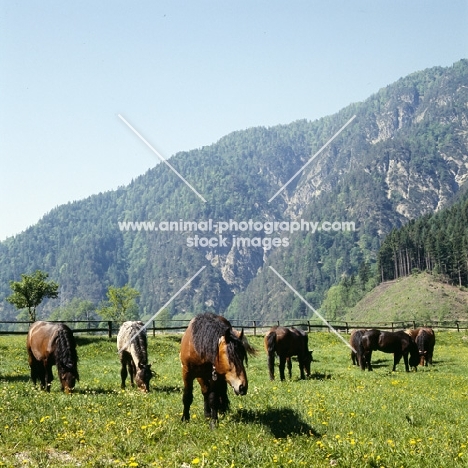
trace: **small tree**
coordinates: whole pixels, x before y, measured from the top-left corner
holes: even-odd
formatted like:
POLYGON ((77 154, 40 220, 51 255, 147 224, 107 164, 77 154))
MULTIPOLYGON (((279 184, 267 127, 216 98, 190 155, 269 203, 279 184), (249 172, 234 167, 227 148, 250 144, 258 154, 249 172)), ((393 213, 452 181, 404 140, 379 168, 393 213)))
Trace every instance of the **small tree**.
POLYGON ((120 323, 122 323, 127 320, 133 320, 138 319, 138 306, 135 300, 140 294, 138 291, 132 288, 128 284, 120 288, 112 286, 109 287, 107 293, 108 303, 98 311, 102 318, 120 323))
POLYGON ((10 287, 14 293, 6 299, 7 301, 14 305, 18 310, 27 308, 30 322, 36 322, 36 307, 46 298, 58 298, 58 293, 59 285, 52 281, 47 282, 48 274, 37 269, 36 272, 32 275, 21 274, 22 280, 20 281, 10 281, 10 287))
POLYGON ((65 321, 84 320, 94 320, 97 318, 96 311, 96 306, 92 301, 77 298, 73 298, 70 302, 63 307, 59 307, 54 310, 49 317, 49 320, 61 320, 65 321))

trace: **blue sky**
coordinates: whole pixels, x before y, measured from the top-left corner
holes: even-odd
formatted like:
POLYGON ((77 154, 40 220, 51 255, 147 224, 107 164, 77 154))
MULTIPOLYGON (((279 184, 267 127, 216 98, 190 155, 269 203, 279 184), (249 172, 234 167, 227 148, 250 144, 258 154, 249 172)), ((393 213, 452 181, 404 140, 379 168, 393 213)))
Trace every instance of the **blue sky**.
POLYGON ((468 1, 399 0, 305 1, 221 1, 145 1, 15 2, 0 0, 0 236, 0 240, 23 231, 56 206, 124 185, 156 164, 157 159, 116 115, 121 114, 165 157, 184 151, 211 144, 230 132, 256 126, 271 126, 305 118, 312 120, 334 113, 352 102, 362 101, 381 88, 410 73, 434 66, 448 66, 462 58, 468 58, 468 1))

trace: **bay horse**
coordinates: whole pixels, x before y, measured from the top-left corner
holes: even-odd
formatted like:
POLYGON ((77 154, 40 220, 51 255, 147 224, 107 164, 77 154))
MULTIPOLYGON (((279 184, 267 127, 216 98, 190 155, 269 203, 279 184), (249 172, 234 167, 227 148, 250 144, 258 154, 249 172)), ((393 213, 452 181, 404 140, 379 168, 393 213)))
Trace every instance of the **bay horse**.
POLYGON ((394 353, 394 358, 393 371, 396 371, 396 366, 403 356, 405 366, 405 370, 409 372, 409 366, 416 368, 419 363, 419 353, 416 344, 409 334, 404 331, 390 332, 373 329, 366 330, 362 336, 360 344, 361 361, 360 366, 362 370, 368 369, 370 372, 372 369, 371 363, 372 351, 378 350, 387 353, 394 353), (410 356, 408 360, 408 355, 410 356))
POLYGON ((418 348, 420 361, 419 364, 422 366, 428 366, 428 362, 432 365, 433 354, 435 343, 435 334, 432 328, 426 327, 418 327, 420 328, 405 330, 415 341, 418 348))
POLYGON ((121 388, 124 389, 127 376, 130 374, 130 381, 133 388, 135 382, 139 389, 145 392, 149 392, 150 388, 150 380, 154 374, 151 368, 151 364, 148 364, 147 339, 147 334, 142 321, 126 321, 120 327, 117 338, 117 344, 121 365, 121 388))
POLYGON ((206 418, 211 418, 211 428, 215 428, 218 418, 218 412, 225 413, 229 407, 229 400, 227 394, 227 382, 231 385, 236 395, 246 395, 248 388, 248 380, 243 361, 247 362, 247 353, 255 355, 255 350, 250 346, 245 337, 242 329, 240 333, 233 329, 229 321, 223 317, 210 313, 205 313, 196 316, 190 322, 181 340, 180 357, 184 387, 183 396, 183 412, 182 421, 188 421, 190 417, 190 406, 193 400, 193 380, 197 379, 204 398, 204 413, 206 418))
POLYGON ((79 377, 77 366, 78 359, 75 340, 72 331, 67 325, 60 323, 54 323, 42 321, 36 321, 30 327, 27 337, 27 348, 29 365, 31 370, 31 377, 35 386, 38 378, 41 384, 41 389, 50 392, 51 383, 53 379, 52 366, 56 364, 58 374, 61 384, 61 389, 67 393, 72 392, 79 377))
POLYGON ((289 328, 278 326, 273 326, 265 336, 264 341, 265 349, 268 355, 268 364, 270 380, 274 380, 274 375, 275 353, 279 356, 279 368, 281 381, 285 381, 285 366, 287 363, 289 377, 292 378, 292 369, 291 356, 297 356, 300 370, 300 378, 303 379, 310 376, 310 367, 312 360, 312 352, 308 348, 308 337, 306 333, 293 327, 289 328))
POLYGON ((362 356, 360 351, 361 349, 360 345, 362 337, 366 330, 364 329, 357 329, 352 331, 350 337, 351 354, 351 358, 353 365, 360 366, 362 356))

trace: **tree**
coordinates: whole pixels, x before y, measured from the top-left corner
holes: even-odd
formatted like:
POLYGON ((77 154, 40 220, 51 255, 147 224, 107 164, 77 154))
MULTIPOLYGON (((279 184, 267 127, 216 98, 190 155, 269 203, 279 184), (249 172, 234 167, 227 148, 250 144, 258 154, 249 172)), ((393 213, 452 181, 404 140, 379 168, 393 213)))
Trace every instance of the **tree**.
POLYGON ((60 320, 64 321, 85 320, 93 320, 97 319, 96 310, 96 305, 90 301, 77 298, 73 298, 70 302, 63 307, 59 307, 54 310, 49 317, 49 320, 60 320))
POLYGON ((136 289, 131 288, 128 284, 119 288, 112 286, 109 287, 107 293, 108 303, 98 311, 102 318, 120 323, 122 323, 127 320, 135 320, 139 318, 138 307, 136 299, 140 294, 136 289))
POLYGON ((21 274, 22 280, 20 281, 10 281, 10 287, 14 293, 6 299, 18 309, 28 309, 29 320, 32 322, 36 322, 36 307, 46 298, 58 298, 58 293, 59 285, 52 281, 47 282, 48 274, 37 269, 36 272, 32 275, 21 274))

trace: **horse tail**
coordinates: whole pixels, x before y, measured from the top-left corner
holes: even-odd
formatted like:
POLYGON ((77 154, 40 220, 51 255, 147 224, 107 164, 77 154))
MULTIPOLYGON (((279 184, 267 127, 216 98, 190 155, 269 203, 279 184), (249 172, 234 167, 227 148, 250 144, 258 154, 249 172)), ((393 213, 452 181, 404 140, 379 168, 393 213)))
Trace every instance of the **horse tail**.
POLYGON ((79 379, 77 367, 78 357, 76 349, 76 343, 72 331, 67 327, 63 326, 58 330, 56 338, 56 347, 55 358, 57 367, 63 370, 67 369, 71 371, 75 374, 77 381, 79 379))
POLYGON ((275 352, 276 340, 276 332, 277 331, 273 330, 268 333, 266 341, 267 349, 268 354, 273 353, 275 352))
POLYGON ((277 338, 276 334, 276 330, 270 330, 270 331, 265 338, 265 345, 268 356, 268 365, 270 380, 274 380, 274 368, 275 358, 276 338, 277 338))

